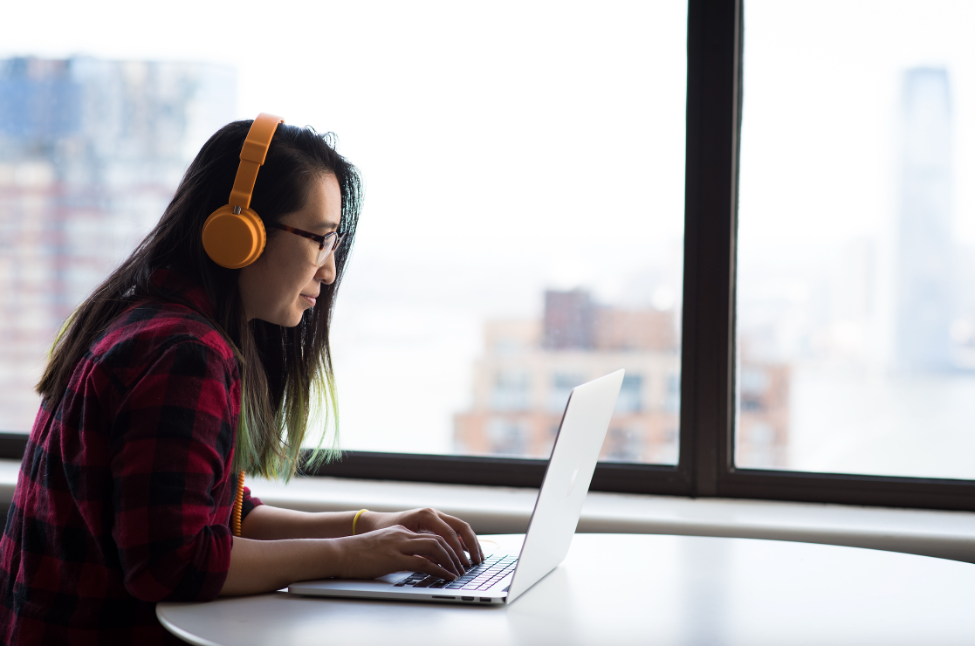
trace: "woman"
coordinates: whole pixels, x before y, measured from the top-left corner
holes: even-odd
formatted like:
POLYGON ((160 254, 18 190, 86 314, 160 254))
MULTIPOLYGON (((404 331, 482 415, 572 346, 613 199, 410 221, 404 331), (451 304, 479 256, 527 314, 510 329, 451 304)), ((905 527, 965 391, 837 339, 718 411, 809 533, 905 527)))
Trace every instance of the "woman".
MULTIPOLYGON (((159 600, 200 600, 277 590, 293 581, 331 577, 370 578, 401 570, 417 570, 451 580, 483 555, 467 523, 431 509, 395 513, 302 513, 265 506, 243 486, 243 473, 287 479, 296 473, 312 407, 328 399, 336 415, 328 329, 332 310, 354 236, 361 200, 357 170, 333 150, 329 137, 273 121, 253 169, 258 175, 242 206, 228 205, 228 190, 239 190, 256 133, 270 116, 262 115, 254 122, 232 122, 207 141, 188 169, 162 219, 131 256, 77 309, 60 334, 38 388, 43 400, 30 437, 0 548, 0 638, 9 643, 157 643, 174 640, 156 620, 154 606, 159 600), (252 233, 264 230, 243 267, 222 259, 222 246, 232 237, 213 223, 242 208, 252 233)), ((336 453, 319 447, 312 465, 336 453)))

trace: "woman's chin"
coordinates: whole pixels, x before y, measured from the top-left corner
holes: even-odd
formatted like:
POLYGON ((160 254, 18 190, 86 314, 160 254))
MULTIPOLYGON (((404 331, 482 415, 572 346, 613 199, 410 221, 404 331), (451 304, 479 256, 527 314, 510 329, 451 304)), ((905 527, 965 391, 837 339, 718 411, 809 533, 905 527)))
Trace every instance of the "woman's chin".
POLYGON ((274 316, 269 316, 263 317, 259 316, 254 318, 260 319, 268 323, 289 328, 295 327, 300 324, 304 313, 304 309, 300 310, 278 314, 274 316))

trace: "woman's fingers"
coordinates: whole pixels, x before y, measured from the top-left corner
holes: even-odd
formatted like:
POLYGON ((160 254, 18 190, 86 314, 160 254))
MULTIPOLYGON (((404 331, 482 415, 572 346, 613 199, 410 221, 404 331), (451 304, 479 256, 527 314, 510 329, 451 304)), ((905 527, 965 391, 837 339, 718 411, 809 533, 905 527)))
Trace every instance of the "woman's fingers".
POLYGON ((454 580, 465 571, 452 546, 441 536, 428 532, 416 532, 402 525, 398 525, 336 540, 342 548, 339 561, 342 565, 340 576, 371 579, 393 572, 410 569, 447 580, 454 580))
POLYGON ((412 570, 416 572, 421 572, 450 581, 456 579, 457 576, 439 565, 422 556, 415 555, 410 558, 408 567, 402 570, 412 570))
POLYGON ((454 556, 453 560, 457 565, 459 574, 463 573, 471 563, 465 555, 463 548, 454 530, 442 520, 442 513, 432 508, 420 508, 402 513, 402 522, 404 526, 419 533, 429 534, 442 538, 451 549, 454 556))
POLYGON ((439 554, 431 555, 431 559, 459 575, 463 574, 473 563, 480 563, 484 561, 484 554, 476 535, 470 525, 460 519, 431 508, 421 508, 395 514, 364 516, 360 521, 368 521, 362 525, 366 528, 375 527, 377 528, 399 526, 405 530, 431 537, 437 537, 442 543, 447 555, 439 554))
POLYGON ((462 542, 467 549, 472 561, 476 563, 481 563, 484 559, 480 544, 477 539, 477 537, 469 524, 457 518, 443 513, 439 513, 441 519, 451 530, 452 537, 456 539, 460 551, 462 542), (460 537, 460 541, 456 538, 460 537))
MULTIPOLYGON (((462 560, 468 561, 463 552, 458 552, 444 536, 436 535, 446 555, 450 557, 458 575, 463 575, 467 570, 467 566, 470 566, 470 563, 464 564, 462 560)), ((457 537, 453 537, 457 545, 458 542, 457 537)))
POLYGON ((457 557, 460 566, 467 568, 472 564, 468 556, 465 556, 464 547, 456 530, 446 519, 454 519, 454 518, 439 512, 436 517, 430 521, 431 530, 446 541, 457 557))
POLYGON ((406 545, 412 554, 424 557, 443 568, 451 574, 447 579, 452 579, 463 574, 465 570, 461 565, 452 549, 440 535, 426 534, 416 534, 416 539, 406 545))
POLYGON ((425 530, 435 533, 445 538, 465 567, 471 566, 472 562, 481 563, 484 558, 475 534, 469 525, 460 519, 431 508, 412 510, 409 514, 416 529, 420 531, 425 530), (466 547, 470 556, 464 555, 466 547))

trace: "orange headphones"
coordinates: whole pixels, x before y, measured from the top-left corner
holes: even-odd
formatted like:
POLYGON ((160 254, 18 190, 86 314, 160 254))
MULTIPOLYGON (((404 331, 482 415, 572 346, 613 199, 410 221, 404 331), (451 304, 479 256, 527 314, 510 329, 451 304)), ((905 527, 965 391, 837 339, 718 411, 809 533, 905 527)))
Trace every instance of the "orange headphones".
POLYGON ((252 263, 262 254, 266 241, 266 232, 260 217, 249 207, 259 168, 263 165, 273 136, 279 124, 285 122, 282 118, 262 112, 253 122, 241 151, 239 165, 228 203, 212 213, 205 222, 202 233, 204 249, 210 258, 220 266, 231 269, 239 269, 252 263))

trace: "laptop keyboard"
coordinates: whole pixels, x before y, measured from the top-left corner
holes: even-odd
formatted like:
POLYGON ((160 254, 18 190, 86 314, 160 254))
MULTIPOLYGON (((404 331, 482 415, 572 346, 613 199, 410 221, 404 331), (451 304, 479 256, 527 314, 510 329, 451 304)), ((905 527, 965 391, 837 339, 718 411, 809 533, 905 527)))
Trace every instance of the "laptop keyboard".
POLYGON ((429 588, 434 589, 486 590, 514 571, 518 560, 516 556, 502 555, 488 555, 482 563, 467 568, 466 573, 453 581, 446 580, 424 573, 416 572, 394 585, 398 587, 429 588))

